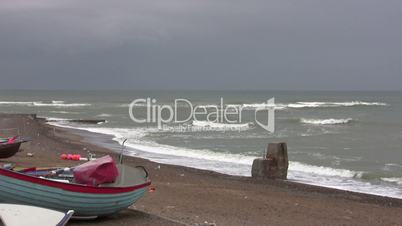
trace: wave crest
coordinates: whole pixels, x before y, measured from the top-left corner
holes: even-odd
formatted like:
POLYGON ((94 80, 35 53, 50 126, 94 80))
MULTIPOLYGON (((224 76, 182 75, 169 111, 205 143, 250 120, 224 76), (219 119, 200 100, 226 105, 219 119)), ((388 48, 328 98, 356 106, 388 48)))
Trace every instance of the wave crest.
POLYGON ((359 178, 362 176, 363 172, 359 172, 345 169, 339 169, 321 166, 316 166, 303 163, 290 161, 289 164, 289 168, 291 171, 295 171, 307 173, 315 175, 328 176, 333 176, 351 178, 359 178))
POLYGON ((89 106, 92 104, 86 103, 66 103, 63 101, 56 101, 54 100, 49 102, 43 101, 35 101, 31 102, 23 101, 0 101, 0 105, 6 105, 13 106, 11 105, 38 107, 76 107, 89 106))
POLYGON ((300 122, 305 124, 322 125, 331 125, 346 124, 350 123, 354 120, 352 118, 340 119, 332 119, 334 118, 328 119, 308 119, 302 118, 301 117, 300 122))
POLYGON ((33 107, 34 106, 45 107, 76 107, 89 106, 92 104, 86 103, 64 103, 64 101, 53 101, 50 103, 48 103, 40 101, 38 102, 32 102, 33 107))
POLYGON ((399 185, 402 185, 402 178, 390 177, 388 178, 381 178, 381 180, 387 182, 391 183, 395 183, 399 185))
POLYGON ((309 108, 328 107, 344 107, 363 106, 385 106, 389 105, 387 103, 377 102, 373 102, 355 101, 352 101, 348 102, 297 102, 293 104, 288 104, 288 107, 291 108, 309 108))
POLYGON ((30 106, 34 103, 32 102, 16 101, 0 101, 0 105, 19 105, 26 106, 30 106))
MULTIPOLYGON (((276 110, 294 109, 311 108, 319 108, 342 107, 365 106, 388 106, 388 103, 376 102, 354 101, 350 101, 348 102, 304 102, 286 103, 288 104, 282 103, 277 103, 273 105, 265 103, 255 103, 233 104, 228 104, 224 106, 226 107, 239 108, 247 110, 251 110, 259 108, 272 108, 272 107, 276 110)), ((213 105, 209 104, 207 105, 200 105, 200 107, 211 108, 219 108, 219 105, 213 105)))
POLYGON ((198 127, 215 129, 222 130, 247 130, 251 128, 251 124, 250 123, 238 124, 219 123, 215 122, 205 121, 193 121, 192 124, 193 127, 198 127))
POLYGON ((105 113, 101 113, 101 114, 96 115, 96 117, 110 117, 113 115, 105 113))

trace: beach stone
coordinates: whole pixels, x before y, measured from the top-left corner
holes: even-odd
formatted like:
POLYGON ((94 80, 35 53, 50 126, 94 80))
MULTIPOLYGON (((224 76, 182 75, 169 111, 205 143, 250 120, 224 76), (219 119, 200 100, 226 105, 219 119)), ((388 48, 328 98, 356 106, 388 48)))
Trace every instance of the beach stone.
POLYGON ((252 177, 256 178, 265 179, 263 178, 272 179, 287 179, 288 164, 288 160, 287 147, 286 143, 270 143, 268 145, 266 154, 265 158, 258 158, 253 161, 252 170, 252 177))

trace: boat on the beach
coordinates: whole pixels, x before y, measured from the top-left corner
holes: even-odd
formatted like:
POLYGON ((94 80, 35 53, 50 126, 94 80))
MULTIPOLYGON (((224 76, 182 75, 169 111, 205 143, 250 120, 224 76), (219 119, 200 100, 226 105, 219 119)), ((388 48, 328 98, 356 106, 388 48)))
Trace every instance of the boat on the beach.
POLYGON ((16 154, 19 150, 22 143, 30 141, 32 139, 24 137, 16 136, 17 137, 5 138, 0 138, 0 158, 8 158, 16 154))
MULTIPOLYGON (((94 171, 92 179, 84 174, 77 175, 74 171, 79 167, 73 168, 46 168, 38 169, 34 168, 19 170, 8 167, 0 168, 0 202, 32 205, 65 212, 69 210, 74 210, 74 216, 85 217, 111 215, 129 207, 144 195, 151 182, 148 177, 147 171, 142 167, 132 167, 125 165, 121 163, 113 165, 117 172, 116 176, 113 182, 102 180, 96 178, 107 178, 109 173, 109 169, 102 171, 103 167, 99 167, 94 171), (89 183, 82 183, 83 178, 90 178, 89 183), (81 176, 81 182, 77 183, 78 176, 81 176), (95 181, 91 185, 91 180, 95 181)), ((87 162, 89 165, 94 161, 100 161, 104 158, 87 162)))
POLYGON ((61 212, 39 207, 23 205, 11 204, 6 204, 2 203, 0 206, 0 225, 9 226, 30 226, 34 225, 49 226, 65 226, 75 211, 71 210, 66 212, 61 212))

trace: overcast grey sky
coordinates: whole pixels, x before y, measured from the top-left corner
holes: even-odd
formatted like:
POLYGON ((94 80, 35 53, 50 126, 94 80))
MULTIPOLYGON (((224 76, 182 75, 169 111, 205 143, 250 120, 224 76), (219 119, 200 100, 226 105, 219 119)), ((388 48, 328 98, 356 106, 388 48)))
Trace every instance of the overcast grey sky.
POLYGON ((221 0, 0 0, 0 88, 65 89, 239 89, 357 90, 402 90, 402 0, 221 0))

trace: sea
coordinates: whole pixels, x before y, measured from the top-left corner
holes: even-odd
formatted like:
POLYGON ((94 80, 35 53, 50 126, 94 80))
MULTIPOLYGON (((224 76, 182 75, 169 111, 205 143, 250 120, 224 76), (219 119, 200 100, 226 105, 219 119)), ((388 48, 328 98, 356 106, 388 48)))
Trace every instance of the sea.
POLYGON ((120 91, 87 91, 67 90, 57 91, 35 90, 0 90, 0 113, 34 113, 49 120, 49 124, 113 136, 114 140, 121 143, 127 138, 125 154, 151 160, 160 163, 184 166, 214 171, 225 174, 250 177, 252 163, 254 159, 265 155, 267 144, 274 142, 286 142, 288 147, 289 165, 288 179, 296 182, 391 197, 402 198, 402 92, 351 91, 187 91, 128 90, 120 91), (68 121, 72 119, 103 119, 107 122, 96 124, 85 124, 68 121), (274 131, 270 131, 262 125, 274 122, 274 131))

